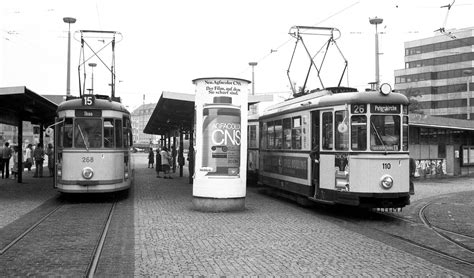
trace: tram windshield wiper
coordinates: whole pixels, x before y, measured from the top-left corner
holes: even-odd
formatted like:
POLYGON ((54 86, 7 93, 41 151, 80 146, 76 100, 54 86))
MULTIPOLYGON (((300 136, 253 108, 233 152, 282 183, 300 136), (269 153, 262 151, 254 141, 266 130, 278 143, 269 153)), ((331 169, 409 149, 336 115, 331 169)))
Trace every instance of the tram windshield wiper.
POLYGON ((81 128, 79 124, 77 122, 77 126, 79 130, 82 140, 83 138, 84 145, 87 151, 89 151, 88 143, 85 138, 81 128))
POLYGON ((386 152, 387 152, 387 148, 384 142, 384 141, 379 133, 377 128, 373 122, 371 120, 371 124, 374 130, 377 137, 383 146, 385 151, 386 152))

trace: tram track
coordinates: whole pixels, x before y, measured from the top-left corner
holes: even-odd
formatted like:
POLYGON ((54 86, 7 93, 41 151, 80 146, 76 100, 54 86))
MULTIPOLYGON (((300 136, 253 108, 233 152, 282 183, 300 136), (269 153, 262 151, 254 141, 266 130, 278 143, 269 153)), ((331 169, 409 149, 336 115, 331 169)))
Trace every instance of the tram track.
POLYGON ((40 273, 39 276, 55 276, 59 274, 70 276, 94 277, 99 267, 106 241, 117 204, 116 200, 107 202, 94 200, 84 202, 78 201, 66 203, 62 202, 55 206, 40 218, 30 225, 25 227, 17 236, 11 235, 12 239, 5 243, 0 251, 0 265, 7 262, 16 265, 22 265, 23 269, 18 269, 13 273, 6 269, 0 270, 0 276, 8 276, 12 274, 24 276, 40 273))

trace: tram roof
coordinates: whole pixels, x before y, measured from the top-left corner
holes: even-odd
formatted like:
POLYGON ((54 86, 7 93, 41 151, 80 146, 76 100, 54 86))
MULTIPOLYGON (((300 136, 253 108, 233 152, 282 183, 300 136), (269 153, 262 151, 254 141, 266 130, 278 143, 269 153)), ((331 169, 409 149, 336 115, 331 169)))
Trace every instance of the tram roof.
MULTIPOLYGON (((173 130, 181 129, 188 130, 192 129, 194 118, 194 106, 195 96, 194 94, 182 93, 163 91, 155 108, 147 124, 144 129, 144 133, 149 134, 165 134, 173 130)), ((258 95, 249 95, 248 103, 251 104, 267 101, 273 101, 273 95, 258 95)))
POLYGON ((276 113, 285 113, 317 108, 322 107, 334 106, 348 104, 361 104, 366 103, 389 104, 395 104, 395 103, 407 105, 409 104, 408 98, 402 94, 398 93, 390 93, 387 97, 376 91, 354 92, 350 92, 334 93, 328 90, 323 90, 312 93, 303 96, 290 99, 274 105, 264 111, 263 116, 272 115, 276 113))
POLYGON ((129 114, 129 112, 122 103, 113 100, 107 97, 100 97, 96 96, 95 100, 94 105, 88 106, 83 106, 81 98, 76 98, 65 101, 61 103, 58 107, 57 111, 71 110, 84 108, 90 110, 110 110, 117 111, 129 114))
POLYGON ((38 94, 29 89, 25 86, 17 86, 15 87, 4 87, 0 88, 0 123, 12 125, 18 125, 19 120, 31 122, 33 124, 43 124, 47 125, 53 123, 57 108, 57 104, 38 94))

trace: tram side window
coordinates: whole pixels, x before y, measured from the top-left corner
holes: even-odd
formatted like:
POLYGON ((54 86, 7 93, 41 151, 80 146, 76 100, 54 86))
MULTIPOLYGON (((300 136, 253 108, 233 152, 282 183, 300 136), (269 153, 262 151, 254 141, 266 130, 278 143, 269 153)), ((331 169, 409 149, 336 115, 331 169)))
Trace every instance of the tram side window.
POLYGON ((267 148, 272 149, 274 148, 274 129, 273 122, 268 122, 267 125, 267 148))
POLYGON ((74 146, 77 148, 100 148, 102 145, 102 118, 76 118, 74 128, 74 146))
POLYGON ((408 142, 409 134, 409 126, 408 122, 409 120, 408 116, 403 116, 403 131, 402 129, 403 135, 402 150, 404 151, 408 151, 408 146, 409 146, 408 142))
POLYGON ((378 151, 396 151, 400 150, 400 116, 396 115, 371 115, 371 127, 370 138, 371 150, 378 151))
POLYGON ((333 148, 333 117, 332 112, 324 112, 322 118, 322 149, 325 150, 332 150, 333 148))
POLYGON ((130 128, 131 127, 130 120, 128 117, 124 117, 123 120, 123 145, 126 149, 127 148, 131 146, 131 141, 130 137, 131 133, 130 128))
POLYGON ((249 125, 248 128, 248 147, 251 148, 257 148, 257 136, 256 131, 257 133, 256 126, 257 125, 249 125))
POLYGON ((267 127, 266 123, 262 123, 261 121, 260 126, 260 149, 262 149, 266 148, 267 144, 267 127))
POLYGON ((293 123, 292 132, 292 149, 301 149, 301 117, 299 116, 297 117, 293 117, 292 119, 293 123))
POLYGON ((117 148, 122 148, 122 120, 120 119, 115 119, 115 144, 117 148))
POLYGON ((364 115, 359 115, 355 116, 352 116, 351 121, 351 146, 352 150, 354 150, 363 151, 367 149, 367 117, 364 115))
POLYGON ((70 148, 72 147, 73 143, 73 118, 65 118, 64 127, 64 132, 63 143, 63 147, 70 148))
POLYGON ((343 110, 341 111, 336 111, 335 113, 335 117, 336 125, 335 125, 337 128, 335 132, 335 149, 338 150, 348 150, 349 138, 349 131, 347 123, 347 111, 343 110))
POLYGON ((283 119, 283 149, 291 149, 291 130, 292 132, 291 123, 291 118, 287 118, 283 119))
POLYGON ((104 121, 104 146, 106 148, 114 148, 115 144, 114 137, 114 119, 110 118, 105 118, 104 121))
POLYGON ((281 120, 278 120, 274 121, 275 142, 275 148, 277 149, 281 149, 282 147, 282 136, 283 138, 282 131, 282 122, 281 120))

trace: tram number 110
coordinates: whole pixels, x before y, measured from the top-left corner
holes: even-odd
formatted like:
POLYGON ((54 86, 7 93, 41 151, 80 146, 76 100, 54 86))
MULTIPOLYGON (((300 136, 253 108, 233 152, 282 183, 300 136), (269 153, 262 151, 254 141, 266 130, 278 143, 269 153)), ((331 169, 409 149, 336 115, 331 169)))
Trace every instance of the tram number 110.
POLYGON ((391 163, 382 163, 382 168, 385 170, 391 169, 391 163))

